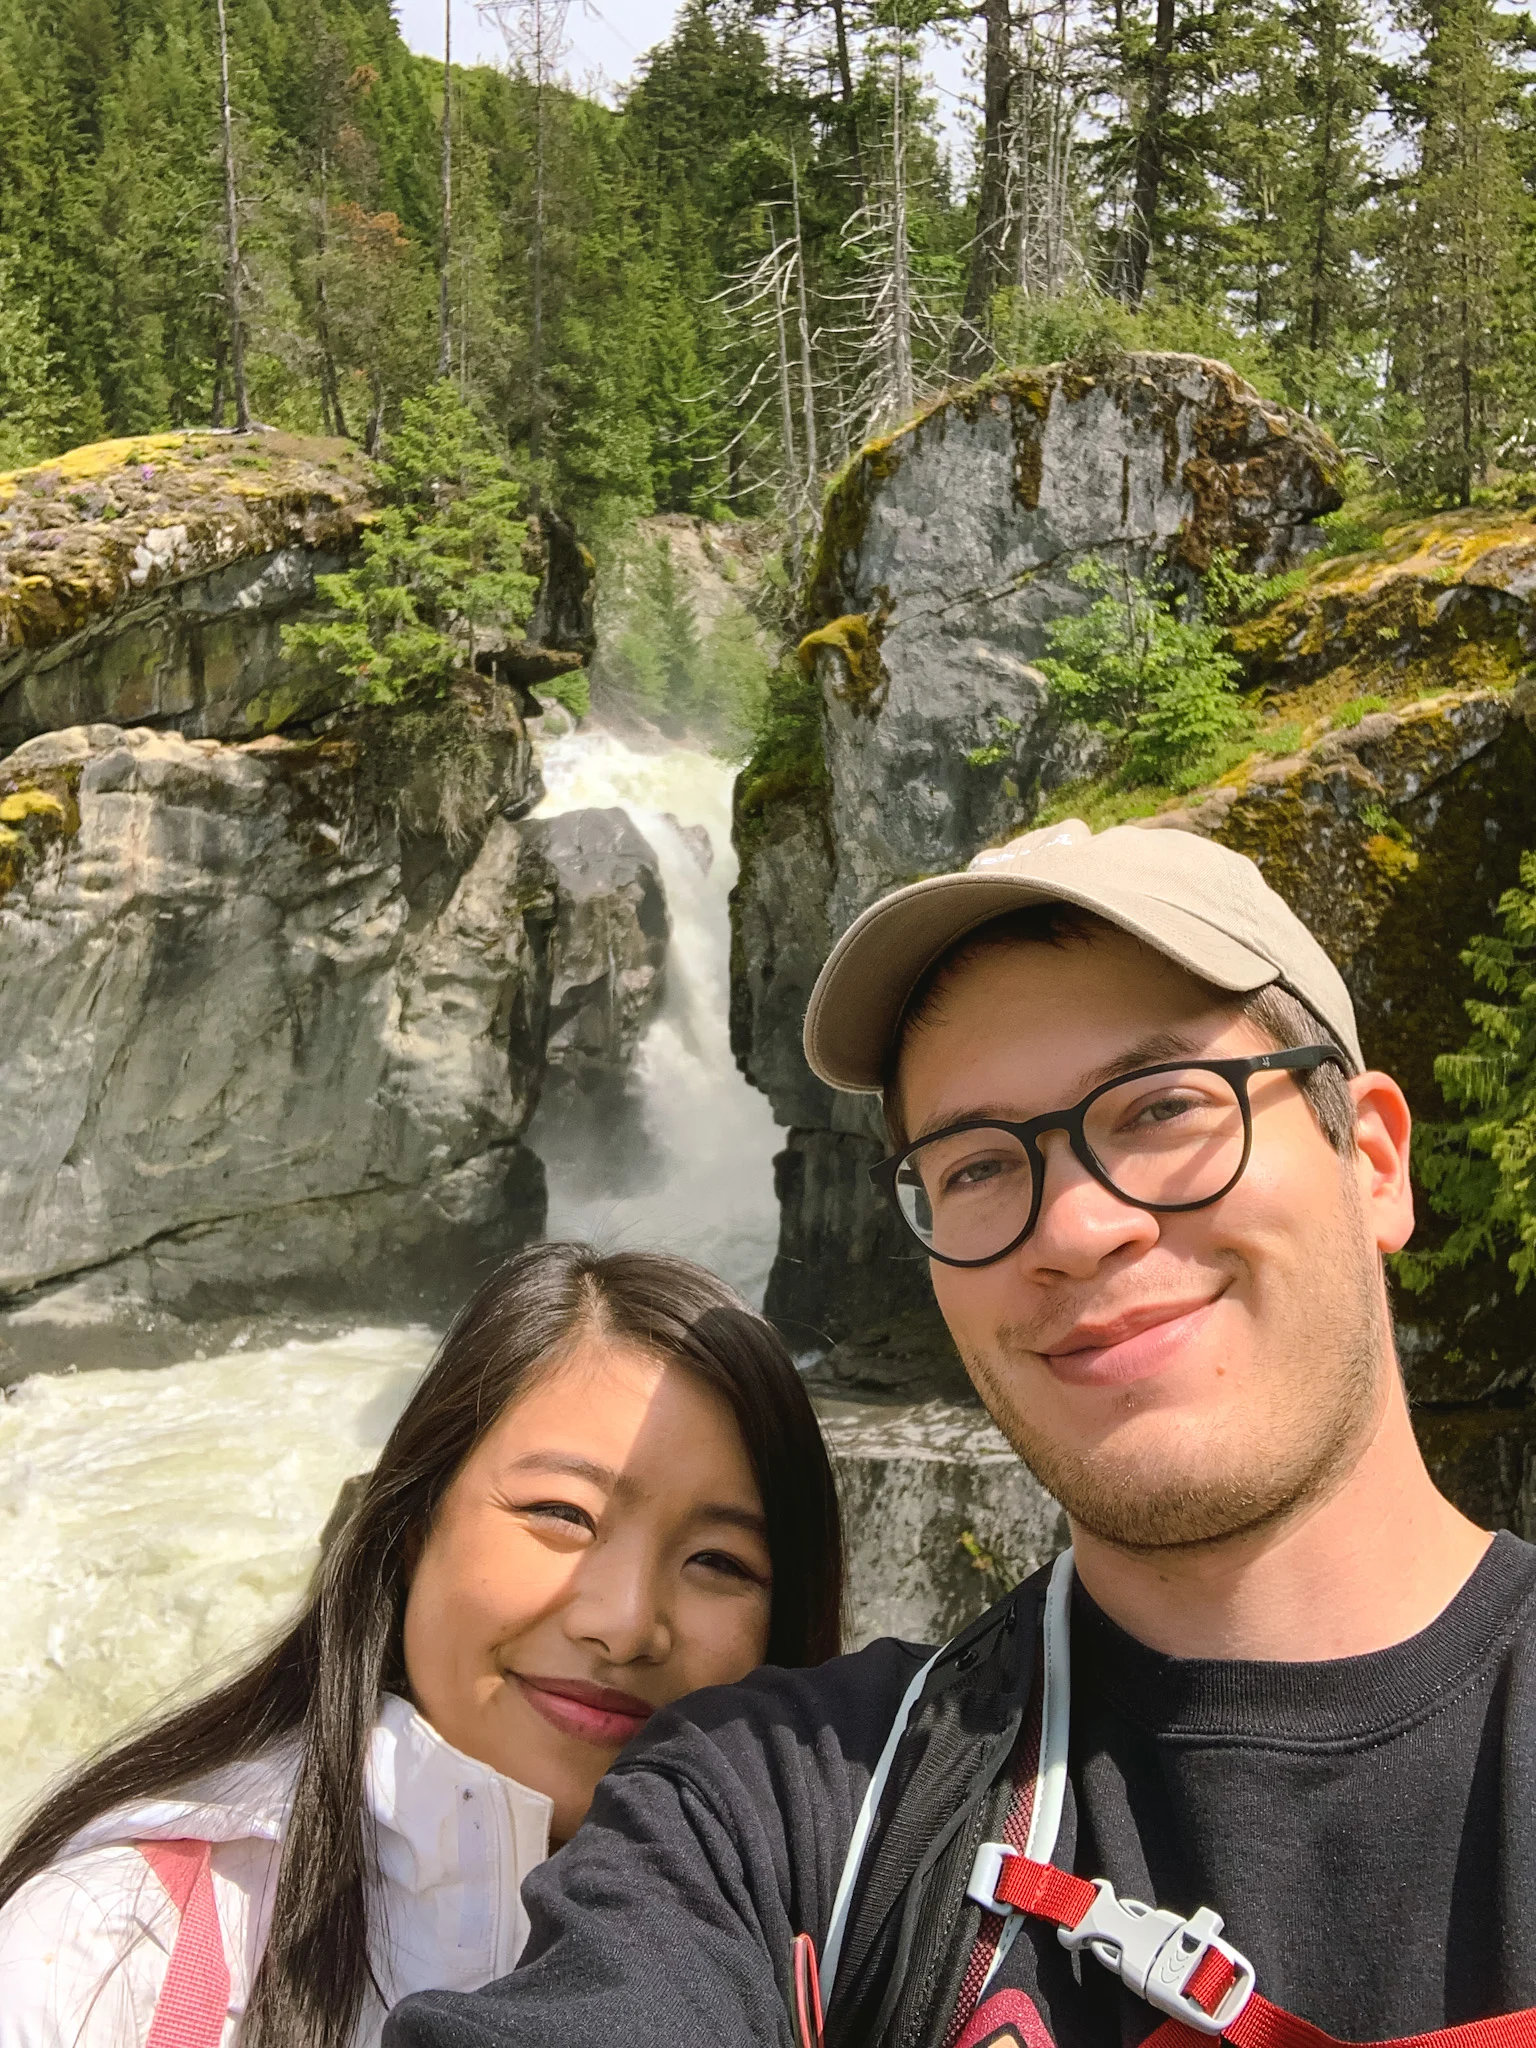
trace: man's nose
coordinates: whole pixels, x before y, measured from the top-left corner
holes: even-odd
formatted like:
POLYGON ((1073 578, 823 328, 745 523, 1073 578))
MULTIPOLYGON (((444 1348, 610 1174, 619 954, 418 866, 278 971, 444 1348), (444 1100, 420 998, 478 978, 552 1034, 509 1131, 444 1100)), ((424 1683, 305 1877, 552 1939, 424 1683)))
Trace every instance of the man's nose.
POLYGON ((672 1646, 672 1630, 659 1562, 640 1543, 626 1543, 590 1552, 567 1617, 570 1634, 600 1650, 606 1661, 616 1665, 664 1662, 672 1646))
POLYGON ((1066 1131, 1046 1131, 1038 1141, 1044 1163, 1044 1180, 1041 1205, 1034 1229, 1015 1255, 1027 1270, 1046 1278, 1054 1274, 1076 1279, 1089 1278, 1107 1259, 1125 1250, 1146 1248, 1157 1241, 1160 1226, 1154 1214, 1122 1200, 1103 1184, 1073 1151, 1066 1131))

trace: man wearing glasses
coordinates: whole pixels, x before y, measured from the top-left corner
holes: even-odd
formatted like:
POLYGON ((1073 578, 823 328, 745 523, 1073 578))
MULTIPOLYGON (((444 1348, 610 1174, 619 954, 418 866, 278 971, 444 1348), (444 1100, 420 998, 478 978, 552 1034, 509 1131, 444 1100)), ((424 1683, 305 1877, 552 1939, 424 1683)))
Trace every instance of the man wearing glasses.
POLYGON ((523 1970, 479 1995, 411 2000, 389 2025, 388 2048, 816 2045, 823 2002, 829 2048, 1122 2048, 1158 2034, 1158 2048, 1305 2048, 1436 2035, 1433 2048, 1533 2048, 1536 2031, 1536 1549, 1475 1528, 1436 1491, 1416 1446, 1394 1348, 1381 1258, 1410 1235, 1409 1111, 1395 1082, 1365 1068, 1347 990, 1318 944, 1241 855, 1179 831, 1046 827, 876 904, 845 935, 819 979, 805 1026, 810 1064, 833 1086, 882 1093, 892 1153, 874 1172, 929 1265, 944 1317, 989 1412, 1068 1515, 1073 1548, 937 1656, 886 1643, 808 1673, 766 1673, 658 1716, 603 1784, 586 1827, 526 1888, 533 1929, 523 1970))

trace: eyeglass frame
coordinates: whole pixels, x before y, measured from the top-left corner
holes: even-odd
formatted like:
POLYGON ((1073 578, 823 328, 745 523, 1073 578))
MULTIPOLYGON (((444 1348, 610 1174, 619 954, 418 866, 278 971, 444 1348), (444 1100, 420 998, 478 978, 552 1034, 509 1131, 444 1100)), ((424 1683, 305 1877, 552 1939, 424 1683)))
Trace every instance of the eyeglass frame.
POLYGON ((955 1268, 972 1270, 995 1264, 1017 1250, 1035 1230, 1044 1198, 1045 1163, 1036 1140, 1048 1130, 1065 1130, 1073 1156, 1108 1193, 1128 1205, 1156 1214, 1186 1213, 1211 1206, 1230 1192, 1245 1172, 1252 1150, 1253 1120, 1247 1085, 1255 1074, 1274 1071, 1311 1072, 1330 1062, 1348 1076, 1348 1060, 1336 1046, 1315 1044, 1242 1058, 1174 1060, 1132 1070, 1103 1081, 1071 1107, 1049 1112, 1020 1123, 984 1116, 945 1126, 869 1167, 869 1180, 891 1203, 903 1227, 928 1257, 955 1268), (1118 1087, 1165 1072, 1210 1071, 1229 1082, 1243 1119, 1243 1143, 1239 1163, 1225 1184, 1212 1194, 1189 1202, 1159 1203, 1132 1198, 1115 1185, 1088 1143, 1083 1122, 1093 1103, 1118 1087), (1016 1237, 999 1251, 981 1259, 956 1259, 929 1246, 903 1211, 895 1180, 903 1162, 927 1145, 980 1128, 1006 1132, 1020 1142, 1031 1169, 1034 1191, 1028 1221, 1016 1237))

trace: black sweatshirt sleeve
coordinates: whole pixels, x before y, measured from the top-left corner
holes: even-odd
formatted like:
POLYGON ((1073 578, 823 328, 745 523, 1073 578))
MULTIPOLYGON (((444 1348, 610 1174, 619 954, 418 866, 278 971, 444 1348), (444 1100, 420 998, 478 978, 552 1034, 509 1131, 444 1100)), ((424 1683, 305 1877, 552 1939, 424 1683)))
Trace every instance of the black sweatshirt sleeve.
POLYGON ((822 1943, 856 1814, 904 1690, 927 1652, 889 1641, 808 1672, 763 1671, 739 1686, 701 1692, 656 1719, 602 1782, 587 1820, 571 1843, 530 1876, 523 1889, 532 1930, 518 1971, 475 1994, 427 1993, 403 2001, 385 2025, 384 2048, 707 2048, 788 2048, 791 1942, 803 1930, 822 1943))

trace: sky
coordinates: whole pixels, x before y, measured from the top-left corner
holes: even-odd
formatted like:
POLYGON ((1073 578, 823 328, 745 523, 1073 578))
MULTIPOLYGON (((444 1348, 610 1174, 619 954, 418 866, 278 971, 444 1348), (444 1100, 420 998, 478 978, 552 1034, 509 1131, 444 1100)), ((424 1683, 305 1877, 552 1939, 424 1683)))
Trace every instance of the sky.
MULTIPOLYGON (((601 0, 572 0, 567 32, 570 50, 564 69, 573 85, 590 91, 594 97, 609 97, 613 86, 629 81, 641 53, 667 37, 677 10, 677 0, 601 0)), ((503 42, 493 20, 486 18, 472 0, 451 0, 455 60, 497 62, 503 54, 503 42)), ((395 13, 408 46, 417 52, 440 55, 443 41, 444 0, 396 0, 395 13)))
MULTIPOLYGON (((679 0, 572 0, 567 29, 569 52, 563 70, 572 85, 606 101, 634 76, 640 55, 668 36, 679 8, 679 0)), ((471 0, 394 0, 394 12, 409 48, 425 54, 442 54, 445 4, 452 6, 453 58, 464 63, 501 61, 505 49, 495 22, 471 0)), ((929 45, 925 67, 937 98, 941 124, 958 146, 966 113, 965 102, 975 91, 967 75, 967 50, 962 46, 929 45)))

